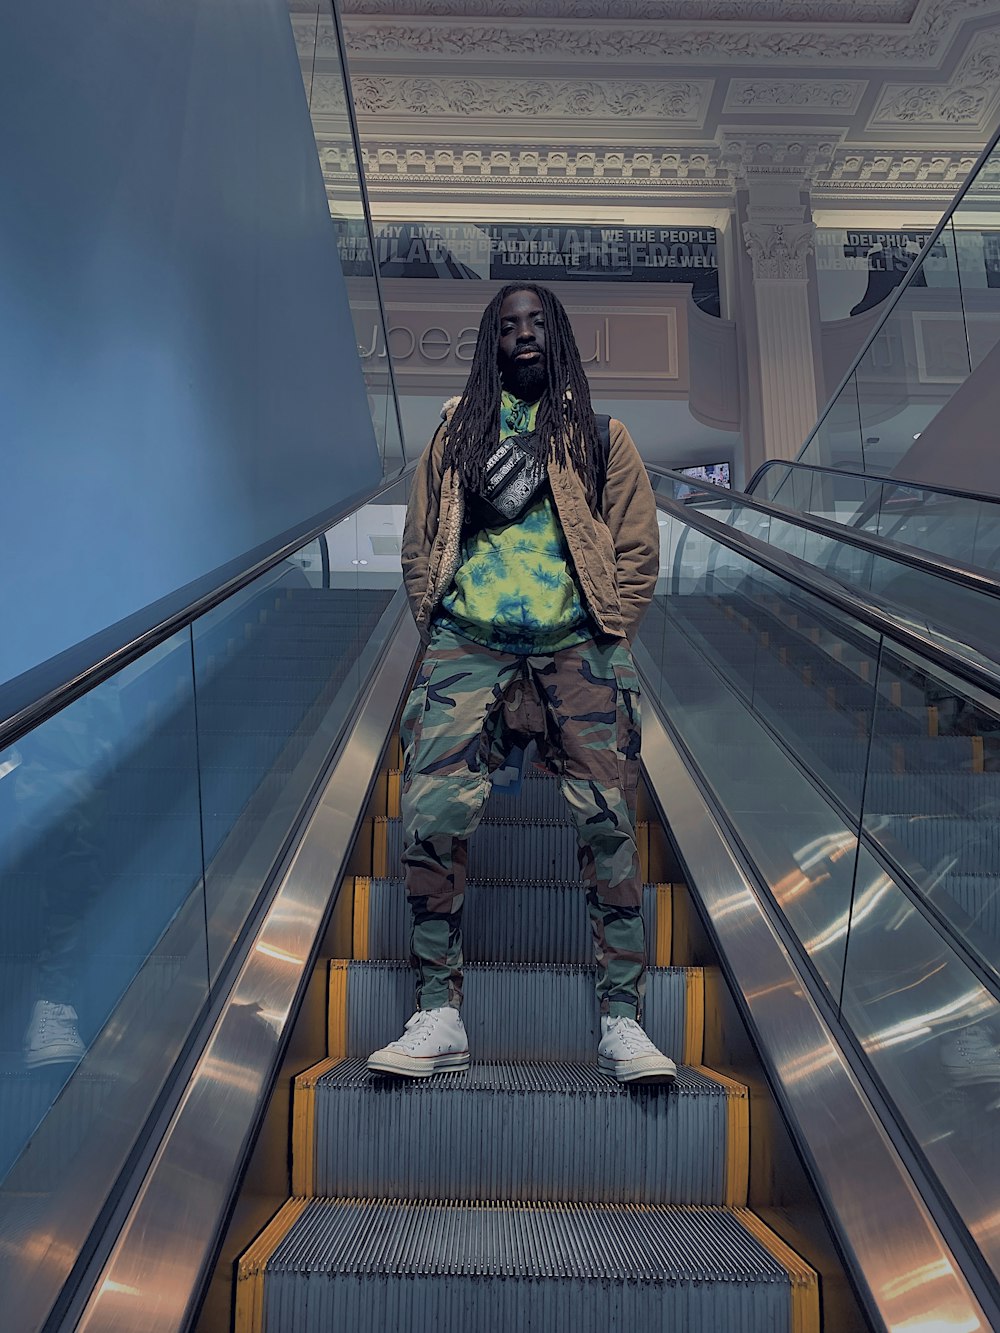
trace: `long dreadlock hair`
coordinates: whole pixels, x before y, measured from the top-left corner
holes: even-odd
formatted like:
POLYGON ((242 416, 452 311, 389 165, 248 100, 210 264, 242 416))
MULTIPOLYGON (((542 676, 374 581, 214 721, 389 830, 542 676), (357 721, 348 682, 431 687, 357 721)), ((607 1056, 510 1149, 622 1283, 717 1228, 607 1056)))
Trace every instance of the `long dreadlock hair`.
POLYGON ((597 499, 600 446, 591 403, 590 391, 579 351, 565 308, 552 291, 537 284, 518 282, 505 285, 488 304, 482 316, 468 381, 447 427, 443 463, 454 468, 465 487, 474 492, 480 489, 487 461, 497 447, 502 385, 498 357, 501 306, 510 294, 526 290, 539 297, 545 321, 545 364, 548 384, 538 405, 533 450, 539 462, 546 462, 550 453, 560 466, 571 465, 585 483, 592 505, 597 499))

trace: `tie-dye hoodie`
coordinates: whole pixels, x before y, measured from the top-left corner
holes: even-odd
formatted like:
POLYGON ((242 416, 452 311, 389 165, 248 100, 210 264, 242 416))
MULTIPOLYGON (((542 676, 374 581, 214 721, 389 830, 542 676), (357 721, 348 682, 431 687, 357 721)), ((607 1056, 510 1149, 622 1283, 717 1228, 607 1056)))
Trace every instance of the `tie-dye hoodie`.
MULTIPOLYGON (((438 620, 465 637, 500 651, 528 654, 557 652, 594 636, 571 566, 570 555, 547 484, 539 499, 512 523, 484 527, 471 533, 463 543, 461 561, 452 587, 442 600, 438 620)), ((534 429, 537 404, 527 404, 504 391, 501 399, 500 440, 534 429)))

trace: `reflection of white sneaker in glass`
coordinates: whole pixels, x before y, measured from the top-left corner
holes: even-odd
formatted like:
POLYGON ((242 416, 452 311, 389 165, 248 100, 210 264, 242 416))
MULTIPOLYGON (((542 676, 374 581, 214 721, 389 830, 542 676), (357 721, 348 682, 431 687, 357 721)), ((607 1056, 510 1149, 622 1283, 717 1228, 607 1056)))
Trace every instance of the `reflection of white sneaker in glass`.
POLYGON ((988 1031, 980 1026, 970 1026, 950 1035, 941 1045, 941 1060, 945 1070, 956 1085, 968 1085, 989 1082, 1000 1083, 1000 1045, 994 1041, 988 1031))
POLYGON ((402 1038, 371 1054, 367 1063, 368 1070, 410 1077, 424 1077, 439 1072, 467 1069, 470 1062, 467 1033, 458 1010, 450 1006, 418 1011, 407 1021, 402 1038))
POLYGON ((622 1082, 669 1083, 673 1081, 677 1072, 675 1063, 659 1051, 635 1020, 627 1017, 603 1015, 601 1019, 602 1036, 598 1049, 598 1063, 600 1071, 622 1082))
POLYGON ((24 1064, 30 1068, 59 1063, 77 1063, 83 1058, 86 1049, 77 1029, 77 1013, 71 1006, 38 1000, 35 1004, 24 1040, 24 1064))

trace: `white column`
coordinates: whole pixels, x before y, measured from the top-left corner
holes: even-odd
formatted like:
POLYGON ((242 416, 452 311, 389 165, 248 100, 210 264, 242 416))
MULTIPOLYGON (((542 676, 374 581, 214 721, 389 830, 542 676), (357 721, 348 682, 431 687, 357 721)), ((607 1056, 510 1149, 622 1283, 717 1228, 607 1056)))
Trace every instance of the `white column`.
POLYGON ((743 229, 745 243, 753 265, 753 286, 759 360, 758 372, 765 457, 794 459, 815 424, 819 409, 807 263, 814 244, 814 224, 805 220, 806 208, 796 197, 775 198, 772 188, 770 202, 755 202, 759 192, 751 186, 751 199, 743 229))

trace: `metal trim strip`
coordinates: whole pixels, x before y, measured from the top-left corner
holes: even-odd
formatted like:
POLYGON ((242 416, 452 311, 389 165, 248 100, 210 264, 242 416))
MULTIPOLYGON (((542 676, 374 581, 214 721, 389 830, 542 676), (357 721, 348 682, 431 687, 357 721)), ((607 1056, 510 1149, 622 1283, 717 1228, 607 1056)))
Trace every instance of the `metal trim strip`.
POLYGON ((270 1091, 271 1079, 285 1048, 299 998, 311 973, 331 903, 331 885, 339 884, 419 644, 413 620, 404 615, 388 651, 383 655, 328 781, 259 928, 103 1269, 95 1278, 76 1333, 174 1333, 186 1327, 197 1309, 203 1282, 270 1091))
POLYGON ((960 1328, 969 1333, 987 1333, 991 1324, 839 1043, 800 975, 794 961, 693 776, 653 706, 644 715, 643 765, 653 796, 663 805, 658 793, 669 793, 671 831, 682 860, 695 874, 702 913, 719 948, 726 974, 765 1064, 781 1109, 828 1211, 851 1272, 876 1328, 902 1328, 918 1309, 928 1327, 960 1328))

